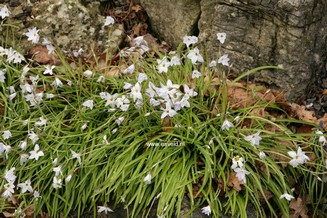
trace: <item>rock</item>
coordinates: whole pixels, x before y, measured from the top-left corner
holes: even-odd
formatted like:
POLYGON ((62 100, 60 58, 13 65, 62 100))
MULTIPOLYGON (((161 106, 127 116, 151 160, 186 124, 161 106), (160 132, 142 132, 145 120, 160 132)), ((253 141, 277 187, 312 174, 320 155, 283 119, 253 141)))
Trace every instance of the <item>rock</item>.
POLYGON ((107 50, 110 54, 116 52, 123 41, 125 35, 123 26, 119 24, 115 24, 110 26, 104 26, 105 17, 100 15, 99 7, 100 3, 96 2, 90 4, 86 7, 77 1, 73 0, 56 0, 38 1, 33 4, 26 0, 16 7, 10 7, 8 3, 7 6, 11 12, 11 16, 5 20, 6 24, 15 26, 17 28, 12 28, 15 37, 10 40, 6 40, 6 33, 9 27, 5 26, 1 26, 0 41, 5 41, 8 46, 20 47, 21 52, 26 53, 33 46, 32 43, 27 41, 27 37, 24 35, 30 28, 37 27, 39 30, 40 39, 38 44, 39 46, 44 38, 51 42, 55 46, 60 48, 61 50, 70 52, 82 49, 86 52, 91 45, 94 50, 101 51, 107 50), (19 40, 20 43, 14 43, 19 40))
POLYGON ((200 14, 200 0, 181 0, 177 1, 171 0, 160 1, 154 0, 137 0, 142 6, 146 10, 150 20, 150 25, 153 31, 154 31, 158 34, 155 36, 162 40, 168 41, 170 45, 174 47, 178 46, 182 42, 182 38, 186 35, 192 35, 196 33, 197 29, 197 24, 200 14))
POLYGON ((309 0, 305 1, 286 0, 280 1, 262 1, 258 2, 253 0, 246 1, 232 0, 203 0, 201 3, 201 18, 199 22, 200 37, 200 41, 206 42, 205 45, 211 57, 215 57, 220 46, 216 38, 216 32, 227 32, 227 39, 225 43, 222 47, 222 52, 228 54, 233 64, 232 70, 240 74, 256 67, 268 65, 280 65, 287 70, 272 71, 260 73, 255 75, 255 80, 265 83, 273 87, 283 88, 286 92, 286 98, 292 102, 302 96, 312 81, 313 82, 322 70, 323 65, 326 61, 327 52, 326 48, 327 34, 327 2, 322 0, 318 1, 309 0))
POLYGON ((286 69, 285 71, 278 70, 261 72, 254 75, 255 80, 266 84, 273 88, 283 88, 286 92, 286 98, 290 101, 295 101, 301 97, 319 77, 327 60, 327 2, 323 0, 265 0, 261 1, 251 0, 186 0, 172 1, 138 0, 146 10, 149 16, 151 26, 160 38, 175 48, 182 40, 182 36, 196 34, 198 29, 199 33, 200 45, 208 51, 211 59, 217 58, 220 45, 216 37, 216 32, 227 32, 227 39, 220 52, 228 54, 231 60, 233 72, 240 74, 257 67, 269 65, 279 65, 286 69))

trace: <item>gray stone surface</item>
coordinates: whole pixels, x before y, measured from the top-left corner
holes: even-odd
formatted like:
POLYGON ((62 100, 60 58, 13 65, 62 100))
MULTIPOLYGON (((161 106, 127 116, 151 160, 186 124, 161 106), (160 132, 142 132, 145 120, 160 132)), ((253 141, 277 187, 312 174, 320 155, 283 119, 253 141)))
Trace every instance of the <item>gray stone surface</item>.
POLYGON ((118 24, 111 26, 104 26, 105 17, 100 15, 99 7, 100 3, 96 2, 90 3, 87 8, 76 0, 59 0, 35 1, 31 4, 31 1, 23 0, 19 6, 15 7, 10 7, 8 3, 7 5, 11 13, 10 17, 5 19, 5 24, 14 26, 16 28, 11 28, 14 32, 13 38, 6 39, 6 31, 9 27, 3 26, 0 31, 0 41, 5 41, 10 47, 15 43, 15 48, 19 47, 24 54, 32 45, 23 34, 27 32, 29 28, 37 27, 39 30, 40 40, 38 44, 42 43, 43 38, 47 39, 54 45, 66 51, 77 51, 81 48, 86 51, 92 46, 100 51, 106 50, 113 53, 117 50, 124 39, 124 29, 122 25, 118 24), (31 13, 26 13, 27 9, 31 13))
POLYGON ((178 46, 182 41, 183 36, 188 35, 194 34, 197 30, 197 22, 201 13, 200 8, 200 0, 177 0, 179 1, 171 0, 160 1, 156 0, 136 0, 144 7, 149 17, 151 29, 156 32, 159 39, 167 41, 170 45, 174 47, 178 46))
POLYGON ((227 39, 220 52, 229 54, 232 65, 232 71, 240 74, 256 67, 270 65, 280 65, 287 69, 286 71, 272 71, 255 74, 255 80, 265 83, 273 88, 283 88, 286 92, 287 99, 293 101, 300 97, 319 76, 327 62, 327 2, 323 0, 214 0, 184 0, 174 1, 138 0, 148 13, 152 29, 164 40, 174 47, 180 43, 183 36, 195 34, 198 27, 199 32, 200 44, 207 49, 211 58, 217 58, 219 46, 216 36, 216 32, 227 32, 227 39))
POLYGON ((277 71, 261 73, 255 76, 256 80, 263 82, 272 86, 282 88, 287 91, 286 96, 289 100, 294 100, 302 95, 308 87, 309 83, 314 81, 321 71, 326 61, 327 52, 326 48, 327 42, 327 2, 323 0, 309 0, 305 1, 295 0, 284 0, 280 1, 274 0, 257 1, 253 0, 244 1, 236 0, 203 0, 201 3, 201 18, 199 22, 200 36, 200 40, 206 42, 205 44, 212 58, 220 46, 215 37, 216 32, 226 32, 228 37, 222 49, 223 53, 228 53, 233 64, 232 70, 238 73, 241 73, 256 67, 267 65, 281 65, 288 70, 284 71, 277 71))

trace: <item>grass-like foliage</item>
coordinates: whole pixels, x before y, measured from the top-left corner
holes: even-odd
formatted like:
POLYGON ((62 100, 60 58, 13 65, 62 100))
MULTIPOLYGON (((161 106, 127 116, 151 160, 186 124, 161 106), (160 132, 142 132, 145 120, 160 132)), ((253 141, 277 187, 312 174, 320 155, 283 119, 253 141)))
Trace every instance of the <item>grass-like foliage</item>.
MULTIPOLYGON (((324 135, 313 133, 296 133, 293 127, 304 122, 289 118, 284 110, 275 104, 262 100, 253 88, 247 88, 246 92, 251 93, 253 103, 245 107, 234 107, 229 90, 233 88, 233 81, 227 80, 228 66, 219 64, 209 67, 209 62, 191 59, 194 48, 188 46, 184 52, 180 46, 176 53, 168 55, 157 53, 159 59, 151 58, 133 63, 136 69, 121 74, 117 77, 105 76, 76 62, 72 65, 61 56, 62 65, 54 67, 53 72, 44 75, 45 67, 32 65, 27 61, 28 72, 23 64, 8 62, 8 52, 0 57, 0 69, 5 79, 0 84, 0 154, 0 188, 1 192, 0 211, 11 213, 31 213, 35 216, 48 213, 49 217, 68 217, 74 210, 80 215, 86 211, 92 211, 95 215, 100 211, 114 210, 117 204, 125 205, 128 216, 135 217, 139 214, 146 218, 151 207, 157 201, 157 215, 163 217, 179 216, 184 196, 189 197, 192 205, 191 211, 200 207, 204 212, 218 218, 223 214, 246 217, 246 209, 249 202, 254 206, 259 217, 288 217, 290 213, 290 199, 302 199, 311 216, 318 216, 321 204, 327 193, 322 180, 326 174, 326 154, 322 145, 324 135), (171 65, 173 57, 180 57, 179 64, 171 65), (255 113, 258 109, 264 109, 266 116, 255 113), (164 61, 171 62, 166 70, 164 61)), ((314 131, 319 127, 312 125, 314 131)))

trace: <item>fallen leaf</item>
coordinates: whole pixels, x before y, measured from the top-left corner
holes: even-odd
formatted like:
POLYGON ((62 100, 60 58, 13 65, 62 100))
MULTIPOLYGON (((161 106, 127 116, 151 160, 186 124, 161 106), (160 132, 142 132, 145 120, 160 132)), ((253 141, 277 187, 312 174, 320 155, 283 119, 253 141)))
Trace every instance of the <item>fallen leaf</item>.
POLYGON ((232 172, 231 170, 229 178, 227 186, 228 185, 230 187, 232 187, 238 192, 242 190, 241 185, 245 183, 244 182, 239 180, 236 176, 236 174, 233 170, 232 172))
POLYGON ((53 54, 48 54, 48 50, 45 46, 37 45, 29 50, 29 54, 32 58, 35 61, 41 64, 48 65, 60 65, 61 63, 61 62, 57 56, 53 54))
POLYGON ((162 127, 163 125, 163 131, 166 132, 170 132, 171 130, 171 120, 169 116, 166 116, 163 120, 162 127))
POLYGON ((291 217, 296 218, 298 218, 300 215, 302 218, 306 218, 308 217, 307 215, 305 206, 301 198, 298 197, 297 200, 293 199, 290 203, 290 208, 294 210, 294 215, 293 213, 291 217))
POLYGON ((137 12, 143 9, 140 5, 133 5, 131 8, 131 10, 137 12))
POLYGON ((15 217, 13 213, 8 213, 10 212, 3 211, 2 214, 5 215, 3 216, 7 218, 8 217, 15 217))

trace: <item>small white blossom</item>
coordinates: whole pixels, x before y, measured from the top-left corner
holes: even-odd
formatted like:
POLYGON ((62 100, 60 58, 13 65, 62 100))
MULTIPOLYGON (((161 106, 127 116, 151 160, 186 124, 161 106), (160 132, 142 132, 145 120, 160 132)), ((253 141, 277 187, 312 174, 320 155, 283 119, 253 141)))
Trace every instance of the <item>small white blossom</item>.
POLYGON ((35 149, 29 152, 30 154, 29 159, 33 159, 37 160, 40 158, 38 157, 44 156, 44 154, 42 150, 41 151, 38 144, 36 144, 34 148, 35 149))
POLYGON ((293 166, 294 168, 298 166, 299 164, 303 164, 304 163, 308 160, 310 160, 308 156, 307 157, 303 151, 302 151, 301 147, 298 147, 297 152, 291 151, 288 152, 288 155, 293 159, 291 160, 290 160, 289 164, 293 166))
POLYGON ((89 100, 85 101, 82 105, 82 106, 87 107, 91 110, 93 109, 94 105, 93 100, 89 100))
POLYGON ((221 130, 228 130, 233 127, 234 127, 233 123, 229 121, 226 119, 225 120, 223 123, 221 128, 223 129, 221 130))
POLYGON ((28 40, 32 42, 34 44, 38 43, 38 42, 40 38, 39 33, 38 35, 39 30, 35 27, 33 29, 29 29, 27 33, 24 34, 28 37, 28 40))
POLYGON ((69 174, 65 179, 65 183, 67 183, 71 180, 72 176, 72 174, 69 174))
POLYGON ((207 206, 202 208, 201 211, 202 213, 209 216, 211 213, 211 209, 210 205, 207 206))
POLYGON ((234 171, 236 172, 236 176, 239 180, 244 182, 245 184, 246 182, 246 175, 250 174, 250 172, 244 169, 246 168, 243 167, 241 168, 235 168, 234 171))
POLYGON ((12 194, 14 194, 14 190, 15 186, 13 183, 8 183, 3 186, 4 190, 4 191, 1 196, 5 198, 12 197, 12 194))
POLYGON ((60 175, 62 175, 62 165, 60 165, 58 166, 53 168, 53 172, 54 172, 56 177, 60 175))
POLYGON ((225 66, 229 66, 229 63, 228 63, 230 59, 229 60, 228 55, 224 55, 222 56, 218 59, 218 63, 220 63, 225 66))
POLYGON ((146 184, 150 184, 151 182, 152 177, 150 172, 149 172, 144 179, 144 181, 146 184))
POLYGON ((262 140, 262 138, 258 135, 262 132, 258 131, 257 133, 247 136, 244 137, 245 140, 251 143, 252 146, 258 145, 260 144, 260 140, 262 140))
POLYGON ((34 190, 33 189, 31 185, 31 182, 29 178, 28 181, 27 179, 24 183, 20 183, 16 186, 19 187, 22 189, 21 192, 24 193, 27 191, 31 192, 32 194, 34 190))
POLYGON ((20 141, 18 147, 22 150, 26 150, 27 145, 27 141, 25 139, 24 141, 20 141))
POLYGON ((5 130, 4 132, 3 130, 3 135, 2 136, 4 140, 9 139, 12 135, 10 130, 5 130))
POLYGON ((25 164, 28 160, 29 159, 29 155, 27 154, 20 154, 20 165, 21 165, 25 164))
POLYGON ((166 106, 167 107, 163 108, 160 109, 164 111, 161 116, 161 119, 165 118, 167 116, 172 117, 176 115, 177 113, 176 111, 171 108, 171 104, 168 102, 166 102, 166 106))
POLYGON ((53 178, 53 185, 52 183, 53 188, 57 189, 62 187, 62 179, 58 179, 55 175, 53 178))
POLYGON ((115 22, 114 18, 110 17, 112 16, 107 16, 105 20, 104 26, 106 26, 113 25, 115 22))
POLYGON ((198 42, 198 38, 195 36, 184 36, 183 39, 183 43, 188 47, 192 44, 196 44, 198 42))
POLYGON ((289 201, 295 198, 291 195, 285 192, 285 193, 280 196, 280 199, 283 199, 284 198, 288 200, 289 201))
POLYGON ((39 121, 35 122, 35 124, 33 125, 38 126, 46 126, 47 121, 48 120, 42 117, 39 117, 39 121))
POLYGON ((45 66, 46 69, 45 70, 43 73, 45 75, 53 75, 53 69, 56 67, 53 65, 51 66, 45 66))
POLYGON ((202 74, 197 70, 194 70, 192 73, 192 77, 191 75, 192 79, 201 77, 202 74))
POLYGON ((123 73, 124 74, 132 74, 133 73, 135 69, 135 65, 133 64, 131 65, 124 70, 123 73))
POLYGON ((262 151, 260 151, 259 156, 260 159, 262 159, 266 158, 266 154, 262 151))
POLYGON ((83 75, 88 78, 91 78, 93 76, 93 72, 89 70, 87 70, 83 72, 83 75))
POLYGON ((4 177, 8 183, 14 183, 17 177, 15 176, 14 172, 16 168, 14 167, 13 166, 10 170, 6 170, 4 176, 4 177))
POLYGON ((34 145, 39 139, 38 135, 36 134, 32 131, 32 132, 28 134, 29 139, 31 140, 34 145))
POLYGON ((3 83, 5 82, 6 76, 5 78, 6 69, 0 69, 0 82, 3 83))
POLYGON ((0 15, 2 19, 5 19, 7 16, 8 18, 11 13, 7 7, 6 5, 0 8, 0 15))
POLYGON ((236 157, 233 157, 232 161, 232 165, 231 167, 232 169, 236 169, 237 167, 242 168, 244 166, 243 162, 243 158, 238 156, 234 156, 236 157))
POLYGON ((96 212, 100 213, 104 212, 106 215, 108 212, 112 212, 114 211, 109 208, 110 207, 102 206, 97 206, 98 211, 96 212))
POLYGON ((171 66, 180 65, 181 64, 180 59, 180 57, 176 55, 177 56, 173 56, 171 59, 170 64, 171 66))
POLYGON ((187 56, 187 58, 189 58, 193 64, 196 64, 198 62, 204 62, 204 60, 201 54, 200 53, 199 49, 196 46, 194 49, 190 50, 187 56))
POLYGON ((224 44, 227 34, 225 33, 217 33, 217 39, 221 42, 219 43, 224 44))
POLYGON ((144 81, 148 79, 147 75, 144 73, 139 73, 137 81, 139 82, 137 83, 141 83, 140 84, 144 81))
POLYGON ((100 77, 99 75, 99 78, 97 80, 98 83, 104 83, 105 81, 105 77, 101 75, 100 77))
POLYGON ((43 40, 42 44, 45 45, 48 51, 48 55, 49 54, 53 53, 55 49, 53 45, 45 38, 43 38, 43 40))
POLYGON ((72 155, 73 160, 74 159, 77 159, 79 164, 81 164, 81 156, 80 158, 81 155, 80 154, 75 152, 76 151, 70 150, 72 155))
POLYGON ((170 63, 167 58, 168 57, 163 57, 163 59, 157 59, 158 66, 157 67, 159 73, 165 72, 166 74, 168 71, 168 69, 170 65, 170 63))
POLYGON ((216 67, 217 63, 217 62, 213 60, 213 62, 212 60, 209 64, 209 67, 216 67))
POLYGON ((85 130, 87 128, 89 121, 86 122, 82 125, 81 130, 85 130))
POLYGON ((47 99, 51 99, 55 97, 55 95, 50 93, 47 93, 46 96, 47 99))
POLYGON ((326 139, 324 135, 323 137, 323 132, 318 130, 317 132, 316 130, 316 134, 321 135, 320 137, 319 135, 319 142, 323 144, 321 145, 325 145, 326 143, 326 139))

